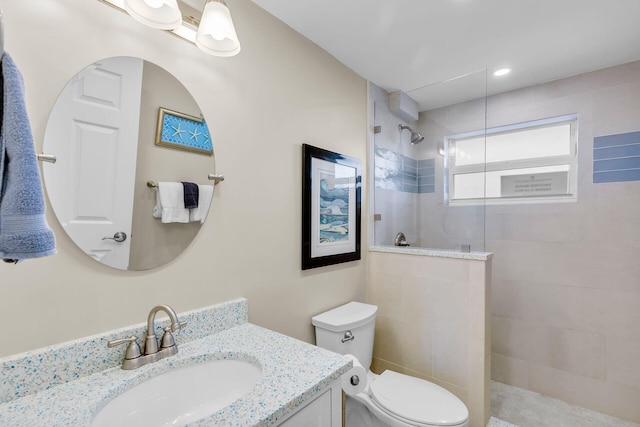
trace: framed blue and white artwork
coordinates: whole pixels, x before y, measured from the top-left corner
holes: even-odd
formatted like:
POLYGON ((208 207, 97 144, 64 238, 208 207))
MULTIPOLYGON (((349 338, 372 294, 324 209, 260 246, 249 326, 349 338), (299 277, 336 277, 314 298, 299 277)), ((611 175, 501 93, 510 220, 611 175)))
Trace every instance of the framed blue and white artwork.
POLYGON ((204 154, 213 154, 213 146, 209 130, 205 120, 201 117, 192 116, 160 107, 158 114, 158 125, 156 135, 156 145, 179 149, 204 154))
POLYGON ((357 159, 309 145, 303 144, 302 234, 302 266, 303 270, 361 259, 361 162, 357 159))

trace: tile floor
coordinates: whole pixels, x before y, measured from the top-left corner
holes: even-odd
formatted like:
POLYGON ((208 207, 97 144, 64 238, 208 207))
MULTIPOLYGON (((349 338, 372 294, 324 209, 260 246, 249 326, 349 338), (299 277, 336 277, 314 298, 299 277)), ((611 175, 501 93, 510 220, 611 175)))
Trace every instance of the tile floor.
POLYGON ((498 419, 494 417, 491 417, 487 425, 487 427, 517 427, 515 425, 505 421, 498 419))
POLYGON ((640 424, 626 421, 603 414, 568 404, 562 401, 538 394, 533 392, 492 381, 491 386, 491 409, 492 417, 486 427, 632 427, 640 427, 640 424))

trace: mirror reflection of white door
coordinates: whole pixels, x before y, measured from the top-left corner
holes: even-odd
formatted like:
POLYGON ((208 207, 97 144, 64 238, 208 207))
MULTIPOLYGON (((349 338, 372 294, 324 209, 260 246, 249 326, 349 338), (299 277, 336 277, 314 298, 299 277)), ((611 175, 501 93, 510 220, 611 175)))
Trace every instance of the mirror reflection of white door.
POLYGON ((96 63, 79 73, 61 92, 56 105, 65 104, 66 108, 55 108, 49 119, 43 148, 44 152, 57 155, 56 164, 44 164, 43 169, 48 193, 63 197, 50 198, 55 213, 72 240, 84 251, 98 261, 116 268, 126 269, 129 262, 133 203, 143 66, 143 60, 133 61, 129 58, 112 58, 96 63), (111 239, 116 232, 124 232, 128 236, 122 243, 111 239))

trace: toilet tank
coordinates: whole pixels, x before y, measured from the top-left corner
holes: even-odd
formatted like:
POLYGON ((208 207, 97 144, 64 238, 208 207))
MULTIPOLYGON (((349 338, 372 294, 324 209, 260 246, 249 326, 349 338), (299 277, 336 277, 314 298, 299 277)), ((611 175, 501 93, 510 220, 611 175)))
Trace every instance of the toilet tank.
POLYGON ((364 368, 368 370, 371 366, 373 347, 377 306, 356 302, 351 302, 318 315, 312 317, 312 323, 315 328, 316 342, 317 346, 342 354, 352 354, 357 358, 364 368))

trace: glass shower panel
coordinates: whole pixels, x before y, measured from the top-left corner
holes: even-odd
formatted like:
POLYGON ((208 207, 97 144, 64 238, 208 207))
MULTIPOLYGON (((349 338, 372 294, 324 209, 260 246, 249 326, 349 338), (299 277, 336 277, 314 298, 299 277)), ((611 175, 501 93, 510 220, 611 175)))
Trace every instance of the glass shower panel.
POLYGON ((398 125, 409 125, 406 121, 395 116, 389 107, 387 96, 375 101, 374 108, 376 131, 374 138, 374 172, 375 186, 374 203, 375 207, 374 228, 374 244, 380 246, 393 245, 397 234, 403 232, 410 244, 415 245, 417 236, 417 210, 419 183, 417 174, 418 168, 418 160, 410 140, 410 133, 406 131, 400 132, 398 125))
POLYGON ((455 152, 455 146, 447 146, 446 141, 452 135, 473 134, 476 142, 469 153, 476 159, 485 159, 486 99, 486 69, 406 92, 419 106, 418 119, 407 121, 389 107, 388 97, 379 97, 374 104, 375 124, 374 151, 375 186, 374 197, 374 245, 394 245, 398 233, 402 232, 412 247, 453 250, 459 250, 466 245, 470 245, 472 251, 485 251, 485 229, 484 176, 474 182, 474 194, 482 193, 481 201, 449 203, 448 194, 450 183, 448 164, 455 152), (425 137, 422 142, 411 144, 411 132, 399 130, 398 125, 408 126, 425 137))

